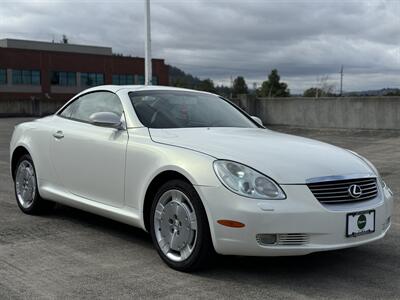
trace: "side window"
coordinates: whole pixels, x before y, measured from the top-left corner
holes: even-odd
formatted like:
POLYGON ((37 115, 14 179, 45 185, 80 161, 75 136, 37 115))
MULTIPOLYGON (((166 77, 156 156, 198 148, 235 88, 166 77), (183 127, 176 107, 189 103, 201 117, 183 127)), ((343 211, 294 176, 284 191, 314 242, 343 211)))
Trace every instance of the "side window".
POLYGON ((93 113, 102 112, 112 112, 122 117, 123 109, 122 105, 118 96, 110 92, 95 92, 93 93, 87 94, 79 98, 72 103, 66 108, 62 111, 60 115, 64 117, 69 118, 80 121, 89 122, 90 117, 93 113))
POLYGON ((67 118, 70 118, 73 111, 76 105, 75 106, 76 101, 73 102, 64 109, 60 114, 60 116, 67 118))

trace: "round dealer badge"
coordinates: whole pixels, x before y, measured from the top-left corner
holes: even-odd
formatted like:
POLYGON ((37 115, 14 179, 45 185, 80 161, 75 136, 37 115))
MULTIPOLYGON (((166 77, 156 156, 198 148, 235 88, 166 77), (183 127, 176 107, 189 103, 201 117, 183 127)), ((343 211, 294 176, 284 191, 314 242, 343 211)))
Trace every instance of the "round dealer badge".
POLYGON ((366 222, 367 220, 365 215, 360 215, 357 220, 357 225, 359 229, 361 229, 365 228, 366 224, 366 222))

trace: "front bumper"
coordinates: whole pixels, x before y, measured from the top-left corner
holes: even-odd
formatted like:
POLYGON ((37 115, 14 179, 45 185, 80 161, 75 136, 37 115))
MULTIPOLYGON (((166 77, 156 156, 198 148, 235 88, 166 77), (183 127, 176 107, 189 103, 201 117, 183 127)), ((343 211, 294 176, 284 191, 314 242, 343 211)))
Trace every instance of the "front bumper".
POLYGON ((223 186, 215 187, 195 186, 204 204, 209 221, 214 247, 217 253, 228 255, 263 256, 281 256, 302 255, 314 252, 331 250, 352 247, 371 242, 383 238, 390 227, 390 220, 393 204, 393 197, 385 188, 380 190, 377 198, 359 203, 350 203, 333 206, 322 205, 313 195, 306 185, 281 185, 287 196, 286 200, 259 200, 246 198, 232 193, 223 186), (375 210, 375 232, 355 237, 346 237, 346 223, 347 213, 375 210), (272 234, 290 238, 290 235, 307 237, 300 243, 265 245, 260 244, 255 237, 259 234, 272 234), (231 228, 216 223, 222 219, 233 220, 245 224, 244 228, 231 228))

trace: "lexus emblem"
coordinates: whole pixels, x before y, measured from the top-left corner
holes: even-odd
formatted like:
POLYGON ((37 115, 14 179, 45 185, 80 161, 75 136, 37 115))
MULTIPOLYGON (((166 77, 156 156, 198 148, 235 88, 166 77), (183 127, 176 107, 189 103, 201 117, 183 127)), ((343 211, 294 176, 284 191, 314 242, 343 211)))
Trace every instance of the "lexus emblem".
POLYGON ((360 186, 356 184, 354 184, 350 186, 348 190, 349 195, 353 198, 358 198, 362 195, 362 191, 360 186))

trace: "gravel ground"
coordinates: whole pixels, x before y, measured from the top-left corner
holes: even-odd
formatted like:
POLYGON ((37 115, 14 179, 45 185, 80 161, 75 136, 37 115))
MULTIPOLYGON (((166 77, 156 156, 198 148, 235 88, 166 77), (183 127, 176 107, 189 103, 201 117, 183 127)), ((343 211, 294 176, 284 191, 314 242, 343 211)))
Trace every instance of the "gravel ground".
MULTIPOLYGON (((0 299, 32 298, 37 299, 72 298, 87 299, 162 298, 180 299, 197 298, 217 299, 280 298, 300 299, 305 298, 348 298, 355 299, 400 298, 400 206, 396 200, 392 227, 386 238, 378 242, 352 249, 313 254, 300 257, 265 258, 233 257, 220 257, 210 269, 193 274, 179 273, 165 266, 156 253, 147 234, 141 230, 74 209, 59 205, 52 214, 38 217, 28 216, 19 211, 15 202, 12 180, 9 174, 9 157, 8 148, 13 126, 26 119, 0 119, 0 299)), ((400 195, 400 132, 392 131, 305 130, 296 128, 276 127, 275 130, 313 138, 354 150, 370 159, 381 171, 384 178, 396 195, 400 195)))

